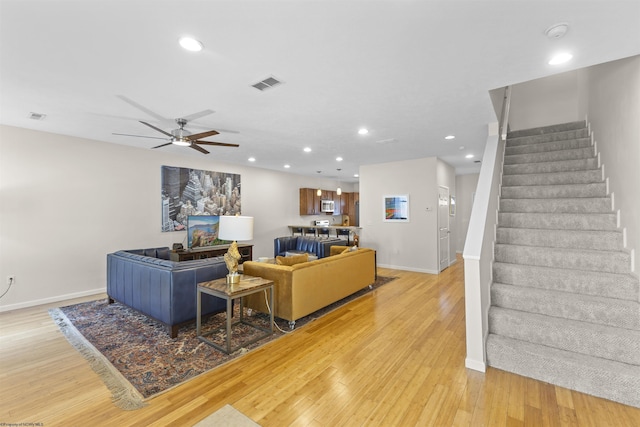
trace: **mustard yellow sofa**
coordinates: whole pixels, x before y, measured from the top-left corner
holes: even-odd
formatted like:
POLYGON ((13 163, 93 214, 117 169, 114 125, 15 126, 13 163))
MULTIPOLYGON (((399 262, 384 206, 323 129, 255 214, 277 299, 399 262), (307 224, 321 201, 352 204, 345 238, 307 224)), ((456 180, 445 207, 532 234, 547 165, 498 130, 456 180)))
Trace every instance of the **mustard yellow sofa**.
MULTIPOLYGON (((289 328, 294 329, 296 320, 303 317, 352 294, 372 284, 376 278, 376 252, 368 248, 359 248, 353 251, 344 252, 346 248, 342 246, 332 246, 330 250, 331 256, 297 264, 291 266, 252 261, 247 261, 243 264, 244 274, 260 277, 274 281, 275 316, 289 321, 289 328)), ((268 312, 265 301, 265 296, 261 293, 245 297, 247 307, 264 313, 268 312)))

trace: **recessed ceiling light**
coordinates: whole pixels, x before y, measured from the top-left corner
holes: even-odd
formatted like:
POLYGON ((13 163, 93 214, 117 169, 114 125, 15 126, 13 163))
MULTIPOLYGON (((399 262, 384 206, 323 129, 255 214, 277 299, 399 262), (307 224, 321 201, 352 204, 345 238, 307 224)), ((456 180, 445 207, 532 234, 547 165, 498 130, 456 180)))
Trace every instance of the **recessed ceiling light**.
POLYGON ((257 160, 253 157, 251 157, 247 159, 249 160, 247 161, 251 162, 255 162, 257 160))
POLYGON ((303 150, 304 152, 308 152, 307 153, 312 151, 313 150, 309 147, 305 147, 303 150))
POLYGON ((344 160, 343 159, 342 157, 336 157, 336 161, 340 162, 344 160))
POLYGON ((196 52, 200 52, 203 48, 203 44, 199 41, 193 38, 189 37, 183 37, 179 39, 179 44, 185 49, 189 51, 196 52))
POLYGON ((353 176, 356 178, 360 177, 359 176, 359 174, 354 174, 353 176))
POLYGON ((362 128, 358 130, 358 134, 363 135, 365 135, 369 133, 368 129, 364 128, 362 128))
POLYGON ((550 65, 557 65, 568 62, 568 61, 572 59, 573 55, 569 53, 563 52, 564 53, 559 53, 553 56, 549 62, 547 63, 550 65))
POLYGON ((453 135, 449 135, 445 137, 446 140, 450 140, 455 139, 455 136, 453 135))
POLYGON ((472 154, 467 154, 469 155, 464 156, 469 159, 474 157, 474 155, 472 154))
POLYGON ((291 167, 289 164, 285 164, 284 167, 285 168, 287 169, 291 167))

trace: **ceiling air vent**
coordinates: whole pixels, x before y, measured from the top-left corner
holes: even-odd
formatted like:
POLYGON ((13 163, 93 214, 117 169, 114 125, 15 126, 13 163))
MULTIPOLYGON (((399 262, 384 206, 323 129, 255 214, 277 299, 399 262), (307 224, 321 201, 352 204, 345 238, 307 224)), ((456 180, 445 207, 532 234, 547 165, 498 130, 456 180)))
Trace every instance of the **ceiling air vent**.
POLYGON ((261 91, 271 88, 278 85, 282 83, 282 82, 278 80, 274 77, 269 77, 259 82, 252 85, 252 87, 253 87, 261 91))
POLYGON ((31 112, 30 112, 27 117, 34 120, 44 120, 46 116, 46 114, 31 112))

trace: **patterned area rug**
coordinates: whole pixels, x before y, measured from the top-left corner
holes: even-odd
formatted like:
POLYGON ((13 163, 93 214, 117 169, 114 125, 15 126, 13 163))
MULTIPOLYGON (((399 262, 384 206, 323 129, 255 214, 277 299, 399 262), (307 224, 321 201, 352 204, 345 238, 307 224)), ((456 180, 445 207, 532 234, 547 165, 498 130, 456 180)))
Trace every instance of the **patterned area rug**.
MULTIPOLYGON (((131 410, 144 406, 144 400, 166 391, 226 362, 238 357, 283 335, 276 327, 274 335, 244 347, 229 355, 219 351, 197 339, 195 323, 181 328, 176 339, 171 339, 162 325, 120 303, 108 304, 106 299, 95 301, 49 310, 51 316, 69 341, 90 363, 92 367, 100 376, 112 393, 114 402, 119 408, 131 410)), ((373 290, 366 288, 354 294, 297 321, 296 330, 313 320, 373 290)), ((233 327, 232 336, 232 349, 262 332, 240 324, 233 327)), ((216 331, 224 326, 225 314, 211 316, 202 324, 203 332, 216 331)), ((254 323, 268 328, 269 317, 261 313, 247 318, 254 323)), ((394 277, 378 276, 373 289, 392 281, 394 277)), ((224 341, 224 329, 208 337, 221 345, 224 341)), ((289 332, 287 321, 275 318, 279 329, 289 332)), ((238 319, 238 304, 234 304, 236 312, 234 319, 238 319)))

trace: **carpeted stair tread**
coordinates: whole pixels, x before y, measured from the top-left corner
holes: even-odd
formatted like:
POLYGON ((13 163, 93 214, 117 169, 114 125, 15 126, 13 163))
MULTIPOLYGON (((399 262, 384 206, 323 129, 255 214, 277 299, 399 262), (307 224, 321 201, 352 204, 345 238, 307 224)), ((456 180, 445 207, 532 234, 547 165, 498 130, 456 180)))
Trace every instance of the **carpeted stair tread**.
POLYGON ((502 197, 509 199, 538 199, 561 198, 591 198, 606 197, 606 185, 603 181, 599 183, 579 184, 537 185, 521 186, 512 186, 502 187, 502 197))
POLYGON ((621 362, 640 365, 640 331, 593 324, 574 320, 560 319, 555 317, 498 307, 491 307, 489 314, 490 332, 491 333, 536 344, 545 345, 560 349, 621 362))
POLYGON ((594 151, 593 147, 585 147, 585 148, 562 150, 546 152, 526 154, 506 155, 504 157, 504 164, 507 165, 531 163, 549 162, 553 161, 570 160, 594 158, 594 151))
POLYGON ((490 334, 487 339, 487 361, 490 366, 578 391, 640 408, 640 366, 627 364, 558 349, 542 345, 534 344, 494 334, 490 334))
POLYGON ((592 146, 590 138, 587 137, 581 138, 562 140, 557 140, 549 142, 532 143, 521 145, 507 145, 505 149, 505 155, 515 155, 548 152, 581 148, 586 148, 592 146))
POLYGON ((491 292, 492 305, 505 308, 567 319, 628 329, 640 330, 640 303, 636 301, 622 300, 586 295, 582 295, 545 289, 522 287, 498 283, 492 283, 491 292))
POLYGON ((640 301, 640 283, 638 279, 629 274, 622 274, 576 270, 569 270, 561 268, 543 267, 539 266, 494 262, 493 267, 493 276, 494 282, 518 286, 539 288, 573 293, 634 301, 640 301))
POLYGON ((630 253, 619 251, 603 251, 580 249, 554 248, 544 247, 500 244, 495 244, 495 260, 501 262, 549 267, 594 271, 600 271, 612 273, 628 273, 630 266, 630 253))
POLYGON ((570 171, 578 171, 590 169, 598 169, 598 165, 597 158, 591 156, 591 158, 568 160, 556 160, 544 162, 532 163, 509 164, 505 164, 503 168, 503 175, 509 175, 534 174, 570 171))
POLYGON ((513 147, 527 145, 532 145, 551 142, 578 139, 589 137, 589 133, 587 128, 583 128, 579 129, 548 134, 538 135, 533 135, 510 138, 507 141, 507 147, 513 147))
POLYGON ((585 129, 586 125, 585 121, 574 121, 576 122, 571 122, 532 128, 517 130, 508 132, 507 137, 510 141, 511 140, 523 137, 553 134, 558 134, 578 130, 585 129))
POLYGON ((601 214, 593 213, 582 213, 578 214, 570 213, 530 213, 508 212, 499 212, 498 224, 500 227, 546 229, 587 230, 613 231, 618 229, 616 214, 612 213, 601 214))
POLYGON ((596 169, 590 169, 590 170, 558 172, 538 174, 504 175, 502 181, 502 187, 513 186, 545 185, 568 184, 579 184, 598 183, 603 182, 601 170, 596 169))
POLYGON ((511 199, 501 198, 500 203, 500 212, 506 212, 533 213, 594 213, 598 214, 611 213, 612 209, 611 199, 608 197, 599 197, 597 198, 573 198, 551 199, 511 199))
POLYGON ((615 231, 595 231, 573 230, 534 229, 524 228, 512 228, 498 227, 496 242, 504 244, 528 246, 540 246, 558 248, 590 249, 608 251, 619 251, 623 250, 623 237, 621 232, 615 231))

